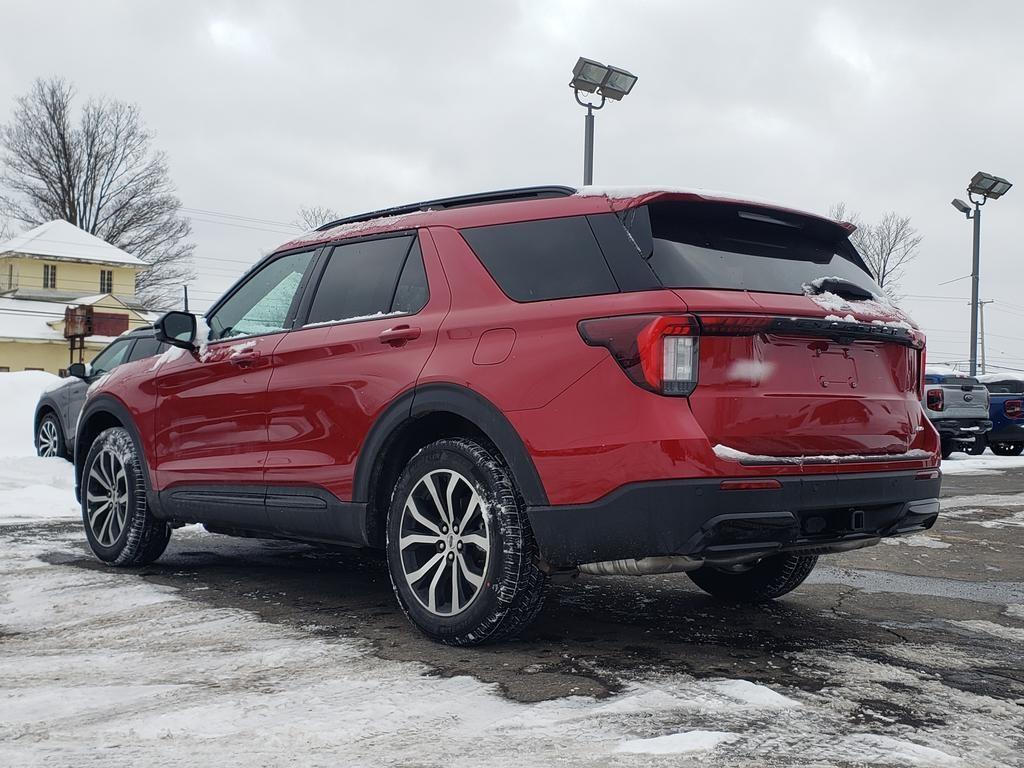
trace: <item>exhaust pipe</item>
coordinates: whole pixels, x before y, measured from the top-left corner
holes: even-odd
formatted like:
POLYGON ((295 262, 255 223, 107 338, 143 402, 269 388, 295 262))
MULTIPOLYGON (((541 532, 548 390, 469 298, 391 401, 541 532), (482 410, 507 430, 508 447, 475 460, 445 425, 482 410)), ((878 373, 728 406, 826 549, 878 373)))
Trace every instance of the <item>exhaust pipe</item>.
POLYGON ((613 560, 582 564, 578 566, 579 572, 584 574, 601 576, 618 575, 639 576, 661 574, 694 570, 703 565, 703 560, 682 556, 661 556, 636 559, 613 560))

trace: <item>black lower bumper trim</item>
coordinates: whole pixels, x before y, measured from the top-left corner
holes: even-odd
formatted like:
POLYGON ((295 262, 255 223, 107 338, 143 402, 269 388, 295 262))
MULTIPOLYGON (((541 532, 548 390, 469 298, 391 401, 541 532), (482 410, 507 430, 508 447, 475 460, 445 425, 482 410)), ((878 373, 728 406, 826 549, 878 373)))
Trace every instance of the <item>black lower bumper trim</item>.
POLYGON ((529 518, 543 558, 553 566, 570 566, 588 562, 666 555, 686 555, 712 560, 734 560, 755 553, 796 550, 825 552, 849 549, 882 537, 930 528, 938 515, 941 477, 913 471, 773 477, 782 486, 775 489, 723 490, 720 483, 727 478, 674 480, 629 484, 590 504, 528 507, 529 518))

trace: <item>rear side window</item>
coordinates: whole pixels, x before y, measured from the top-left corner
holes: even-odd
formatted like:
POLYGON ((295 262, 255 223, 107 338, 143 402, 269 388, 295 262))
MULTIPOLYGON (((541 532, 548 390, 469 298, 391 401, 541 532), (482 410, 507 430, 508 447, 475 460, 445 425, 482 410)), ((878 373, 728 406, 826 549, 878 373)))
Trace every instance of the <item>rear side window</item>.
MULTIPOLYGON (((347 320, 364 319, 390 313, 400 276, 415 239, 413 236, 401 236, 339 245, 333 249, 315 294, 306 325, 321 324, 347 320)), ((422 260, 416 247, 416 253, 422 268, 422 260)), ((409 280, 415 280, 415 276, 410 273, 409 280)))
POLYGON ((818 278, 837 277, 851 282, 872 293, 880 295, 884 292, 859 264, 860 259, 843 231, 830 222, 801 215, 733 204, 665 202, 629 211, 624 216, 625 223, 663 285, 670 288, 714 288, 797 294, 804 293, 804 285, 818 278))
POLYGON ((586 216, 563 218, 488 226, 461 230, 463 236, 503 292, 514 301, 525 302, 614 293, 619 289, 586 216))

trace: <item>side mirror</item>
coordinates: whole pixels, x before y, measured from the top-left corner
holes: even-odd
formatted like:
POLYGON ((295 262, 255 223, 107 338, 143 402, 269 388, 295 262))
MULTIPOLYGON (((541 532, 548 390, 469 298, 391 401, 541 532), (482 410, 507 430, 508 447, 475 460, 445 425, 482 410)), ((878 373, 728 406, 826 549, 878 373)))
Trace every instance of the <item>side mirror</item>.
POLYGON ((161 342, 191 351, 196 349, 197 324, 195 315, 181 311, 171 311, 162 316, 154 325, 157 339, 161 342))
POLYGON ((85 363, 73 363, 68 367, 67 372, 69 376, 84 379, 90 378, 90 366, 85 363))

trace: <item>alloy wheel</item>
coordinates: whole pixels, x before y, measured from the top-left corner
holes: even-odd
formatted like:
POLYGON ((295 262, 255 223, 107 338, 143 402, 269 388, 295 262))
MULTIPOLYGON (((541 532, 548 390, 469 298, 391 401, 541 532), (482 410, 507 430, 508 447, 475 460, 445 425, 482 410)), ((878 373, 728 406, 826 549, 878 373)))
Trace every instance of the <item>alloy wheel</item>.
POLYGON ((128 512, 129 493, 128 478, 123 459, 110 448, 105 448, 96 455, 90 468, 86 490, 86 506, 88 523, 95 539, 102 547, 111 547, 119 538, 125 526, 128 512))
POLYGON ((58 455, 59 447, 59 437, 56 424, 49 417, 42 422, 39 430, 38 439, 38 451, 40 456, 45 457, 53 457, 58 455))
POLYGON ((460 473, 447 469, 429 471, 414 485, 404 504, 400 526, 399 549, 404 578, 412 593, 423 607, 437 616, 453 616, 467 609, 480 594, 484 585, 490 554, 490 531, 485 504, 474 486, 460 473))

